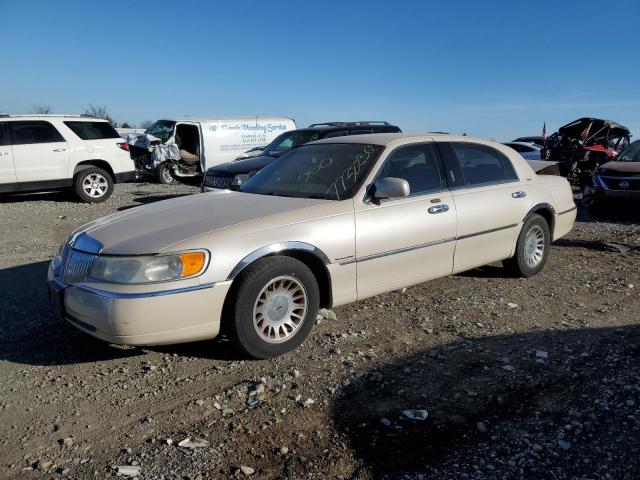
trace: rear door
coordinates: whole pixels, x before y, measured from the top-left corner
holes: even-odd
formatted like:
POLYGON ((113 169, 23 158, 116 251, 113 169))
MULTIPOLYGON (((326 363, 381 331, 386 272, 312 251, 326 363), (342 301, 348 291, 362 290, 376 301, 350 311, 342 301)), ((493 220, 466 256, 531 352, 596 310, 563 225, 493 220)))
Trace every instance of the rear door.
POLYGON ((385 200, 378 203, 355 200, 357 282, 358 298, 362 299, 384 292, 416 284, 431 279, 448 275, 452 272, 456 230, 456 216, 455 207, 450 191, 445 187, 444 172, 433 143, 420 143, 396 148, 388 155, 376 178, 393 177, 406 179, 410 187, 410 197, 385 200))
POLYGON ((68 178, 69 154, 68 144, 58 130, 48 121, 33 120, 7 122, 10 127, 12 139, 15 170, 18 183, 59 180, 68 178))
POLYGON ((457 214, 457 237, 454 260, 454 273, 464 271, 507 258, 511 256, 521 227, 521 223, 528 212, 527 187, 518 177, 516 171, 508 157, 490 146, 469 142, 439 142, 438 146, 443 155, 448 182, 452 192, 457 214))
POLYGON ((0 122, 0 190, 10 190, 12 185, 16 182, 15 167, 14 168, 13 156, 9 132, 6 122, 0 122))

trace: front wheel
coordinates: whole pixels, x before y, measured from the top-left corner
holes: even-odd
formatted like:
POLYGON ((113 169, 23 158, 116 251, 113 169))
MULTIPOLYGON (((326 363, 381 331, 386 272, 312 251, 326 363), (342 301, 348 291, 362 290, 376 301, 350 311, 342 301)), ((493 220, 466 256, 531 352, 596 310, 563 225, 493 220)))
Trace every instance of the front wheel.
POLYGON ((104 170, 97 167, 91 167, 80 171, 74 178, 74 189, 77 196, 83 201, 89 203, 99 203, 103 202, 109 198, 113 192, 114 184, 113 179, 109 173, 104 170))
POLYGON ((546 220, 541 216, 537 214, 531 214, 525 221, 517 241, 515 255, 503 262, 504 267, 508 269, 513 275, 524 277, 530 277, 540 272, 547 260, 551 242, 549 226, 546 220))
POLYGON ((312 329, 319 306, 319 289, 314 275, 305 264, 291 257, 275 256, 257 260, 242 273, 230 313, 229 324, 230 334, 235 344, 246 353, 254 358, 263 359, 279 356, 299 346, 306 338, 312 329))
POLYGON ((167 162, 162 162, 157 168, 157 176, 159 183, 167 185, 168 184, 173 184, 175 181, 171 168, 168 166, 167 162))

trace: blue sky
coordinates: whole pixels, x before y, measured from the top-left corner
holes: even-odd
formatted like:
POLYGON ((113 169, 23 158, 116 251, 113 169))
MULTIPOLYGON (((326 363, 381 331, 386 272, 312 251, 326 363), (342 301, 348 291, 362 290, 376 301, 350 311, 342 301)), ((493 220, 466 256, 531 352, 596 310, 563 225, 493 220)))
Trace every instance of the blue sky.
POLYGON ((549 131, 582 115, 604 116, 628 125, 635 136, 640 136, 640 31, 640 1, 620 1, 607 8, 602 1, 377 1, 277 1, 199 2, 188 0, 177 2, 26 1, 0 0, 0 30, 4 42, 0 78, 0 111, 11 113, 29 112, 34 104, 48 103, 57 112, 78 113, 91 103, 107 106, 116 120, 134 122, 178 115, 273 115, 294 117, 300 127, 317 121, 382 119, 394 122, 406 131, 443 130, 505 140, 521 135, 539 134, 544 121, 549 131))

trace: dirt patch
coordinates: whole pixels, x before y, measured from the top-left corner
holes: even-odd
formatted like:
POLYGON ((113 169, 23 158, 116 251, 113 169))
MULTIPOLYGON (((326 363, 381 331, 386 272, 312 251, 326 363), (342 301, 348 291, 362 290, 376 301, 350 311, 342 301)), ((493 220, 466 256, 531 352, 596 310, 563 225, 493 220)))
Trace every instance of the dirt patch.
POLYGON ((93 339, 55 318, 48 307, 44 281, 48 262, 72 229, 100 216, 155 201, 196 192, 195 186, 118 185, 112 198, 100 205, 80 205, 57 193, 0 198, 3 231, 0 248, 0 402, 0 476, 8 478, 110 478, 131 473, 146 478, 541 478, 637 478, 640 384, 637 346, 640 278, 640 227, 635 218, 593 219, 581 210, 578 224, 568 238, 554 245, 544 272, 528 280, 508 278, 498 264, 336 309, 337 319, 323 318, 303 347, 283 357, 267 361, 247 361, 224 340, 150 349, 115 347, 93 339), (403 410, 427 410, 426 420, 411 420, 403 410))

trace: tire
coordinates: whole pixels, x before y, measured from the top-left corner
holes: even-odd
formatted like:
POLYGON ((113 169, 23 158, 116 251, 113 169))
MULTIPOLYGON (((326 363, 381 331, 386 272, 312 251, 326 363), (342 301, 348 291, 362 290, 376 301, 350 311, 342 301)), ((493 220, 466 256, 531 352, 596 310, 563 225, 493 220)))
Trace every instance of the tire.
POLYGON ((74 180, 74 190, 79 199, 88 203, 100 203, 105 201, 112 195, 114 187, 114 181, 111 175, 106 171, 97 167, 91 167, 82 170, 75 175, 74 180))
POLYGON ((275 357, 295 349, 306 339, 314 325, 319 306, 319 288, 314 275, 305 264, 294 258, 283 256, 261 258, 249 266, 242 273, 231 305, 229 318, 227 319, 229 336, 238 348, 253 358, 264 359, 275 357))
POLYGON ((546 263, 550 249, 551 237, 548 223, 543 217, 537 214, 531 214, 526 218, 518 238, 516 248, 515 255, 509 259, 503 261, 504 267, 515 276, 528 278, 540 272, 546 263))
POLYGON ((165 161, 158 166, 156 171, 157 177, 159 183, 167 185, 175 183, 175 178, 172 173, 171 169, 170 169, 165 161))

